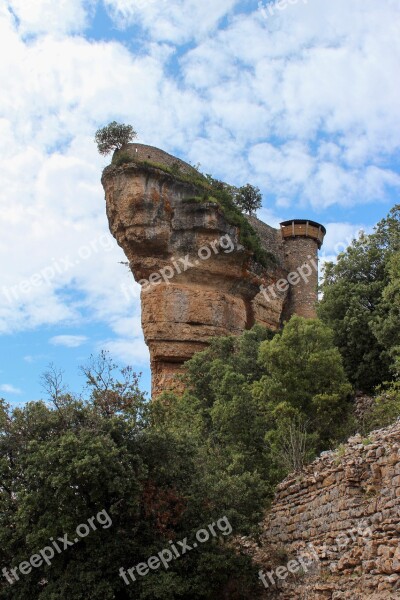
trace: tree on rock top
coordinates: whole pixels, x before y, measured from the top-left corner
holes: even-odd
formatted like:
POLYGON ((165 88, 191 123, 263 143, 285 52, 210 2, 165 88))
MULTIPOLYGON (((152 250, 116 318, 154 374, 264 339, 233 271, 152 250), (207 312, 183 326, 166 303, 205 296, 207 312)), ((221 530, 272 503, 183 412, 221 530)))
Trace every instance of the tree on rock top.
POLYGON ((95 140, 99 153, 103 155, 107 155, 114 150, 120 150, 122 146, 130 142, 138 136, 131 125, 120 124, 115 121, 113 121, 106 126, 97 130, 95 136, 95 140))
POLYGON ((255 212, 262 207, 262 195, 259 188, 251 185, 252 184, 247 184, 239 188, 238 189, 235 198, 235 202, 242 211, 251 215, 255 212))

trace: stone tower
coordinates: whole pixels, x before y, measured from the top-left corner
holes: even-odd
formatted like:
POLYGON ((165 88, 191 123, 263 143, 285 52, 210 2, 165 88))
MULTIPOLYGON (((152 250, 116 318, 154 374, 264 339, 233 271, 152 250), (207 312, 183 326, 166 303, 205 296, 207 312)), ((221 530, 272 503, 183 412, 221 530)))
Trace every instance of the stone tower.
POLYGON ((286 320, 295 314, 307 318, 316 318, 316 305, 318 294, 318 251, 321 247, 326 233, 326 228, 316 222, 296 219, 284 222, 280 224, 282 236, 284 243, 285 265, 289 273, 299 274, 293 276, 293 282, 298 279, 297 283, 291 285, 287 301, 284 308, 284 319, 286 320))
POLYGON ((239 228, 230 222, 218 204, 200 199, 205 192, 191 180, 191 175, 199 175, 193 167, 159 149, 138 144, 129 144, 122 149, 124 160, 119 166, 111 165, 104 170, 102 181, 105 190, 107 213, 111 232, 125 252, 135 279, 141 284, 142 322, 145 339, 150 349, 153 396, 180 386, 176 376, 181 372, 183 363, 197 352, 206 348, 210 338, 223 335, 238 335, 258 322, 275 331, 281 327, 283 320, 294 314, 314 316, 317 297, 315 272, 308 287, 302 279, 299 285, 300 292, 293 292, 294 285, 278 286, 293 271, 300 268, 309 255, 315 260, 318 247, 323 241, 324 228, 313 223, 296 221, 289 236, 284 223, 279 231, 252 216, 248 218, 270 260, 266 266, 256 261, 252 252, 241 244, 239 228), (268 297, 263 292, 266 288, 274 292, 268 297))

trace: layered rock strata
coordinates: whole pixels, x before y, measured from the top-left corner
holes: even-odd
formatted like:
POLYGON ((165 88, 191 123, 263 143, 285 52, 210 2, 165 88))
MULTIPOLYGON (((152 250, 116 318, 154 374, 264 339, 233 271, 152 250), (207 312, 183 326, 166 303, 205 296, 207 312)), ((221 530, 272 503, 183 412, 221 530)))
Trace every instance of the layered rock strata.
MULTIPOLYGON (((136 281, 141 282, 142 322, 145 339, 150 349, 153 395, 179 387, 179 373, 184 362, 196 352, 205 348, 210 338, 221 335, 238 334, 258 323, 275 330, 281 326, 283 316, 290 316, 292 291, 289 285, 274 286, 280 280, 285 280, 290 270, 296 266, 295 254, 290 251, 291 261, 287 260, 287 243, 282 233, 251 216, 249 221, 258 234, 263 247, 272 257, 268 269, 255 261, 253 254, 240 243, 240 230, 228 221, 221 208, 215 203, 195 200, 204 192, 195 185, 163 170, 163 166, 188 175, 198 174, 193 167, 158 149, 137 144, 129 144, 120 151, 132 158, 132 162, 106 168, 101 179, 105 190, 107 213, 111 232, 125 252, 136 281), (260 291, 271 286, 271 294, 260 291)), ((301 248, 301 240, 305 241, 306 249, 298 253, 297 266, 301 266, 309 252, 316 261, 319 243, 314 236, 296 238, 301 248)), ((313 304, 315 316, 316 280, 313 274, 306 305, 313 304)), ((301 301, 295 307, 299 315, 301 301)))

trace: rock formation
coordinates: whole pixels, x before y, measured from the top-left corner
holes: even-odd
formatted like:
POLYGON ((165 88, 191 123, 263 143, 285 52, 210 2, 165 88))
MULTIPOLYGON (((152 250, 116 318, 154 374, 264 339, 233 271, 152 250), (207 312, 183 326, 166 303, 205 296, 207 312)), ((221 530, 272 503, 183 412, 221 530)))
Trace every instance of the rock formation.
POLYGON ((400 422, 388 428, 373 432, 367 439, 357 435, 335 451, 327 452, 301 472, 290 476, 278 486, 275 500, 263 524, 263 533, 259 545, 243 539, 242 544, 261 567, 265 597, 280 600, 386 600, 400 599, 400 422))
POLYGON ((311 221, 296 220, 283 223, 279 231, 253 217, 248 217, 249 222, 258 235, 262 246, 271 258, 267 266, 256 261, 252 252, 241 244, 239 228, 231 223, 219 204, 199 199, 203 191, 193 182, 200 175, 193 167, 159 149, 138 144, 128 144, 119 153, 125 160, 106 168, 102 178, 105 194, 110 230, 125 253, 135 278, 142 286, 142 322, 145 339, 150 349, 153 396, 178 385, 175 375, 180 372, 183 363, 196 352, 204 349, 212 336, 239 334, 257 322, 275 330, 293 314, 314 317, 317 294, 317 252, 323 241, 325 228, 311 221), (304 265, 303 272, 296 273, 304 265))

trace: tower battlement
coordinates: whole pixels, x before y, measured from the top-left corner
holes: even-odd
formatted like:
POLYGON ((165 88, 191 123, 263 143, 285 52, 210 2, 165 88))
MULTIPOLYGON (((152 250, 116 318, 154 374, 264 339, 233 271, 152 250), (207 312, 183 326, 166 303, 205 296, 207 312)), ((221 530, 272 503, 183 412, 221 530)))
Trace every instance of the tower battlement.
POLYGON ((285 241, 291 238, 300 237, 311 238, 317 241, 319 250, 321 248, 326 234, 326 228, 317 222, 301 219, 292 219, 294 220, 285 221, 280 224, 282 237, 285 241))

